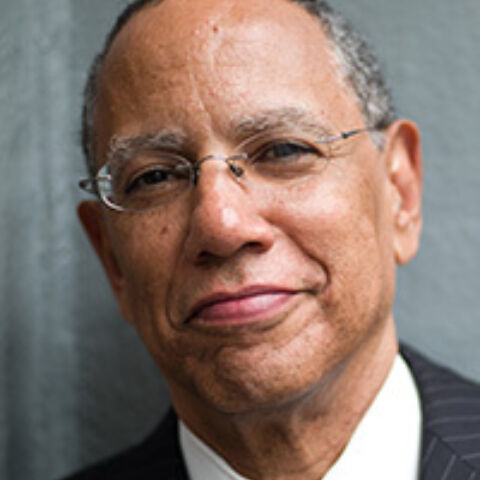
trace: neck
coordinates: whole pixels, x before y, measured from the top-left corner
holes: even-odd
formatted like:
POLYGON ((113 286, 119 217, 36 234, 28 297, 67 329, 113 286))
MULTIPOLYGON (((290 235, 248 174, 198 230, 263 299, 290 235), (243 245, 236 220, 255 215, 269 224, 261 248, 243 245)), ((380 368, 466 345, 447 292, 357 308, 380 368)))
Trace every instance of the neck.
POLYGON ((178 390, 172 389, 174 404, 180 417, 192 431, 230 464, 232 468, 244 476, 261 480, 317 480, 323 477, 342 452, 358 424, 386 379, 398 349, 392 318, 378 338, 373 338, 350 356, 327 381, 287 404, 240 414, 222 413, 198 402, 185 402, 185 392, 180 396, 178 390))

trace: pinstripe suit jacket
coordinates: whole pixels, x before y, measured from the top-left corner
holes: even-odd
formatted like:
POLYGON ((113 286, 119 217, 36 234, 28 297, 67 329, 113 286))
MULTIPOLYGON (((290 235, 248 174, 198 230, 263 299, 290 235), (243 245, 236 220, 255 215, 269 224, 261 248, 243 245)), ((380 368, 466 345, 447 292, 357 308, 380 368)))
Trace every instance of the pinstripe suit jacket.
MULTIPOLYGON (((408 347, 403 347, 401 351, 413 374, 421 397, 423 421, 422 455, 420 480, 480 480, 480 386, 461 378, 448 370, 433 364, 408 347)), ((189 480, 183 461, 177 435, 177 421, 175 415, 171 410, 154 433, 142 443, 120 455, 72 476, 68 480, 189 480)))

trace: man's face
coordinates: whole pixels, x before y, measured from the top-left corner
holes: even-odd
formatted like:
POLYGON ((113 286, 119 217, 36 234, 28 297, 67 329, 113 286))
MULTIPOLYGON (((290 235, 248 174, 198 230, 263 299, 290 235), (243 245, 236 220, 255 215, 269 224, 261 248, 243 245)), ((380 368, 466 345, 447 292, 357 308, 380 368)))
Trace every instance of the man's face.
MULTIPOLYGON (((134 324, 170 384, 175 399, 190 395, 222 411, 242 411, 289 401, 323 385, 365 346, 375 343, 392 324, 391 311, 394 287, 394 231, 392 215, 394 194, 385 159, 365 133, 333 146, 333 158, 325 170, 294 187, 251 191, 233 177, 223 161, 204 162, 198 183, 186 197, 166 209, 134 214, 98 210, 97 247, 125 316, 134 324)), ((302 10, 282 1, 166 0, 158 6, 145 8, 126 25, 115 41, 104 66, 96 115, 97 149, 101 165, 113 140, 166 132, 175 138, 176 149, 189 158, 198 160, 208 154, 231 155, 250 130, 268 134, 314 121, 321 128, 336 133, 366 126, 356 102, 340 76, 335 60, 319 25, 302 10)))

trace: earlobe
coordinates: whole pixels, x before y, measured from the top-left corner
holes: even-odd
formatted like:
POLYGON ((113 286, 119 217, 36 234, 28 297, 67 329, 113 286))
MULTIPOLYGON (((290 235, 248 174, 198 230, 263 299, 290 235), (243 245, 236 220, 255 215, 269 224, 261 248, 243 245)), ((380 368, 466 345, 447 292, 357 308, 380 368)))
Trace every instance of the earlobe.
POLYGON ((105 270, 117 298, 120 298, 123 288, 123 276, 114 252, 101 205, 95 201, 82 201, 77 208, 77 213, 81 223, 91 243, 105 270))
POLYGON ((418 249, 422 222, 421 207, 422 177, 422 167, 421 144, 419 131, 416 125, 406 120, 398 120, 391 125, 388 130, 388 141, 386 149, 389 181, 392 187, 391 203, 393 227, 393 244, 395 259, 398 264, 405 264, 414 256, 418 249))

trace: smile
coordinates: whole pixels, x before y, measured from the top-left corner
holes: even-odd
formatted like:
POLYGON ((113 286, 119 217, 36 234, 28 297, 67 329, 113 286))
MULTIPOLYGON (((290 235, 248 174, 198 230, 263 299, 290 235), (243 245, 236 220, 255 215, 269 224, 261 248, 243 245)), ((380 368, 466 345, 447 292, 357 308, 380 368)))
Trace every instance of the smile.
POLYGON ((233 294, 223 293, 218 293, 207 297, 196 304, 187 319, 187 323, 194 323, 222 327, 240 326, 268 321, 282 311, 287 303, 300 292, 296 290, 281 289, 273 287, 254 288, 256 287, 242 290, 233 294))

